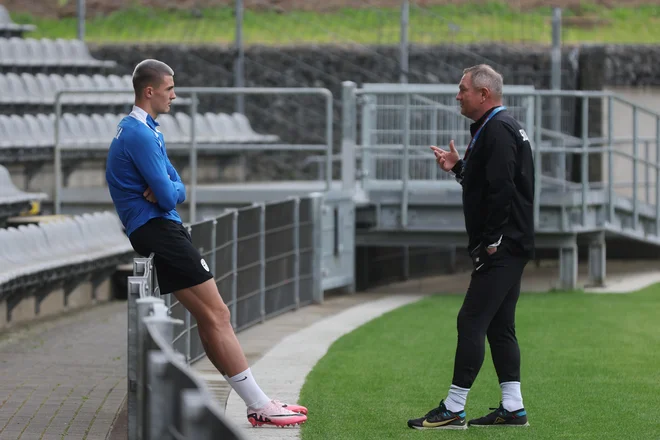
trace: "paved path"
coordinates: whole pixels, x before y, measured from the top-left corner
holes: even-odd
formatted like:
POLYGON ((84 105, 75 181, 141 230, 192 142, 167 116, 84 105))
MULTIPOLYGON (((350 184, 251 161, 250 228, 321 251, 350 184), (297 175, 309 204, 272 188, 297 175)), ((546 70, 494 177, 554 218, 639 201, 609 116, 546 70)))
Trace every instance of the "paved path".
POLYGON ((105 440, 126 394, 126 302, 117 302, 99 306, 5 334, 0 337, 0 440, 105 440))

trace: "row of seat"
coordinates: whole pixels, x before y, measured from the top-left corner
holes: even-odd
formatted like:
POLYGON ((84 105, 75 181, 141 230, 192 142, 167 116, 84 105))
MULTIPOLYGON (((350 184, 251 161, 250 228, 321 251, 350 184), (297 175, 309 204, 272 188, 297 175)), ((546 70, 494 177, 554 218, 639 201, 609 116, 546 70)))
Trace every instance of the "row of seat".
POLYGON ((116 66, 116 61, 94 59, 83 41, 75 39, 68 40, 60 38, 54 40, 45 38, 40 39, 12 37, 10 38, 0 38, 0 66, 29 68, 34 67, 73 67, 96 68, 112 68, 116 66))
POLYGON ((33 201, 45 200, 48 196, 43 193, 28 193, 20 190, 14 185, 9 172, 6 167, 0 165, 0 205, 10 205, 26 203, 33 201))
POLYGON ((36 26, 32 25, 18 24, 13 21, 10 15, 7 10, 4 6, 0 4, 0 35, 4 37, 20 37, 24 32, 28 32, 36 30, 36 26))
POLYGON ((0 74, 0 104, 11 105, 31 105, 52 106, 55 102, 56 95, 58 91, 69 89, 88 89, 91 93, 65 95, 59 100, 64 104, 91 105, 120 105, 133 103, 134 99, 131 75, 118 76, 113 74, 105 76, 100 74, 89 75, 83 74, 74 75, 69 73, 62 75, 53 73, 49 74, 40 73, 32 74, 24 72, 20 74, 12 73, 0 74), (101 94, 93 92, 102 89, 110 89, 117 90, 117 93, 101 94))
MULTIPOLYGON (((60 120, 60 145, 84 149, 107 149, 112 139, 116 134, 118 124, 125 114, 80 114, 64 113, 60 120)), ((195 119, 196 141, 200 144, 218 144, 273 143, 280 139, 275 135, 263 135, 255 132, 245 115, 237 113, 230 114, 208 112, 204 114, 197 114, 195 119)), ((0 148, 20 148, 53 147, 55 139, 55 114, 40 114, 33 115, 0 115, 0 148)), ((160 124, 159 129, 164 135, 168 148, 187 148, 191 138, 191 116, 182 112, 176 112, 173 116, 169 114, 160 115, 157 120, 160 124)))
POLYGON ((131 245, 116 214, 109 211, 63 218, 37 225, 22 225, 16 228, 0 229, 0 286, 23 277, 33 277, 37 274, 93 262, 105 258, 119 256, 132 252, 131 245))

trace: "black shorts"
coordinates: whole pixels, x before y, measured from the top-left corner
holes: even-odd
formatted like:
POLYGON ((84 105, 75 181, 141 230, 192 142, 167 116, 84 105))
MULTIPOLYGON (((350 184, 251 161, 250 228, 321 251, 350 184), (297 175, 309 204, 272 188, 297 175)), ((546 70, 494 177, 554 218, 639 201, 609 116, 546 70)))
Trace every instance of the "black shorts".
POLYGON ((197 249, 193 246, 191 237, 186 228, 181 224, 165 218, 153 218, 133 232, 129 238, 134 250, 145 258, 154 253, 154 263, 161 295, 167 294, 197 285, 213 278, 208 265, 202 257, 197 249))

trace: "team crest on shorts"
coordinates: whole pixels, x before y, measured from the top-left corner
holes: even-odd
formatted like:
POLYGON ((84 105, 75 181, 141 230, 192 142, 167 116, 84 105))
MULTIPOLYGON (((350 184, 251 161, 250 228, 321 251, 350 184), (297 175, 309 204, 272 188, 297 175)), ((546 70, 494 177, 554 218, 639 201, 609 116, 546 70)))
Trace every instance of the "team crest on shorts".
POLYGON ((209 272, 210 270, 205 260, 202 257, 201 262, 201 264, 206 271, 209 272))

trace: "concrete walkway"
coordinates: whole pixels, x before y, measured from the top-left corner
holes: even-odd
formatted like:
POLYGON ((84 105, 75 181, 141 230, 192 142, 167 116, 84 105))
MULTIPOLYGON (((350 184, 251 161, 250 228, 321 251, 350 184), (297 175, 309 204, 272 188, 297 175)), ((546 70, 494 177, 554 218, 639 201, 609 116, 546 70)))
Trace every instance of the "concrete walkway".
POLYGON ((113 302, 4 334, 0 339, 0 440, 105 440, 112 426, 126 394, 126 302, 113 302))

